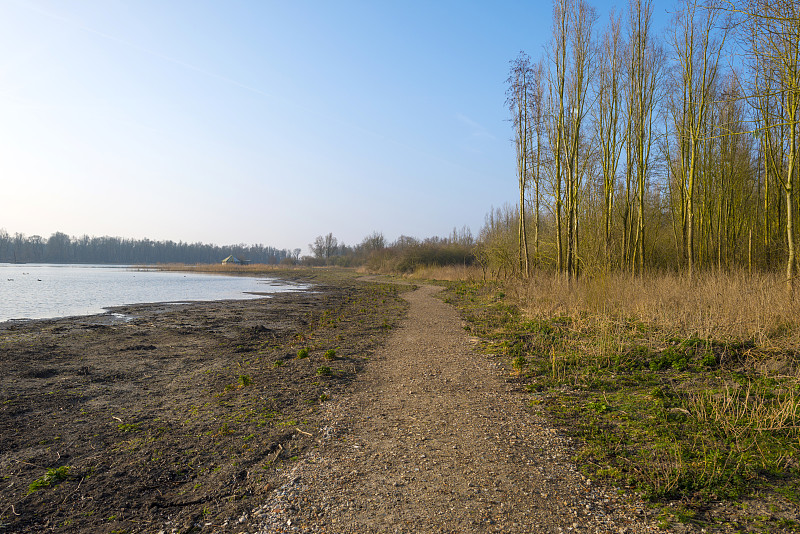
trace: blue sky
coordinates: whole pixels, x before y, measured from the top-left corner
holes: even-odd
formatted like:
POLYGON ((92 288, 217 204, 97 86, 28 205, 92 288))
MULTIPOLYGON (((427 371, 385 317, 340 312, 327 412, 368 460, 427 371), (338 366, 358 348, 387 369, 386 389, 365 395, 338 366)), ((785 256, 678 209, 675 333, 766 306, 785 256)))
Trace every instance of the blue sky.
MULTIPOLYGON (((508 63, 521 49, 537 57, 550 36, 550 1, 390 1, 0 0, 0 229, 48 237, 53 232, 210 243, 259 243, 285 248, 306 247, 316 236, 330 232, 346 244, 355 244, 372 231, 381 231, 390 241, 402 234, 420 237, 444 235, 467 224, 477 234, 490 207, 514 202, 517 194, 511 130, 504 101, 508 63)), ((611 2, 596 2, 600 25, 604 25, 611 2)))

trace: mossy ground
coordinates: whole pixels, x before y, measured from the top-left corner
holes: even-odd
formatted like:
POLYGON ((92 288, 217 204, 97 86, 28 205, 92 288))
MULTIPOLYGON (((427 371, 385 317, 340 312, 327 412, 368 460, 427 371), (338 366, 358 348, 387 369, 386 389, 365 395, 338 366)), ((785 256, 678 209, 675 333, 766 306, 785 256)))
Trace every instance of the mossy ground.
POLYGON ((666 334, 659 326, 621 317, 604 322, 577 321, 575 315, 530 319, 509 303, 502 283, 452 282, 444 294, 446 301, 458 306, 484 352, 507 363, 510 380, 518 382, 529 392, 531 403, 547 413, 553 422, 582 443, 574 460, 588 476, 615 486, 634 489, 652 502, 665 528, 676 522, 731 531, 800 532, 800 381, 797 374, 797 353, 758 346, 751 340, 718 340, 673 332, 666 334))

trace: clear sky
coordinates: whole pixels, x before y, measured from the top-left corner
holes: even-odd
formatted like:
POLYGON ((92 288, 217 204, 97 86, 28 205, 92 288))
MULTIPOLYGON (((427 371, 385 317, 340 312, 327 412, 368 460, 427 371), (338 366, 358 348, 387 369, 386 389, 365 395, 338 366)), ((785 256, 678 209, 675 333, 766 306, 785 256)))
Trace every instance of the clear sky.
MULTIPOLYGON (((504 102, 508 63, 522 49, 537 58, 550 36, 551 1, 323 0, 0 0, 0 229, 47 237, 54 232, 223 244, 254 243, 306 250, 313 237, 330 232, 351 246, 373 231, 381 231, 390 241, 402 234, 418 237, 445 235, 466 224, 477 234, 490 207, 514 202, 517 195, 512 132, 504 102)), ((611 2, 596 2, 600 25, 604 25, 611 2)), ((655 0, 656 12, 668 7, 655 0)))

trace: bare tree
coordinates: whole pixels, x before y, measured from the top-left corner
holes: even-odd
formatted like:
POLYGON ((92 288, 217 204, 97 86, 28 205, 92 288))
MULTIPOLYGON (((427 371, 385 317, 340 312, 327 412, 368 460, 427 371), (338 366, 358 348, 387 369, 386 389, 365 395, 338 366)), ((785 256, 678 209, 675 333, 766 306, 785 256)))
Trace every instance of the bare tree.
POLYGON ((519 197, 518 246, 520 272, 526 277, 530 275, 530 267, 525 212, 525 196, 530 170, 531 124, 530 113, 533 100, 533 71, 529 56, 521 51, 517 58, 511 62, 510 74, 508 79, 507 102, 511 112, 515 136, 514 140, 516 149, 519 197))
POLYGON ((583 132, 583 128, 587 114, 588 106, 587 99, 593 74, 592 59, 593 48, 591 39, 593 25, 596 19, 594 10, 583 0, 577 0, 571 4, 570 21, 570 41, 571 63, 569 67, 568 103, 570 117, 564 137, 566 145, 566 156, 565 160, 567 171, 565 178, 566 187, 567 235, 567 273, 570 278, 576 277, 579 270, 579 239, 578 216, 580 193, 583 177, 589 157, 582 152, 586 143, 583 132))
POLYGON ((715 37, 714 30, 721 13, 716 5, 701 6, 697 0, 682 0, 682 9, 678 10, 674 26, 675 30, 672 40, 673 53, 680 67, 675 81, 681 92, 679 100, 673 99, 672 112, 675 131, 678 138, 678 162, 676 170, 680 185, 683 218, 682 222, 688 274, 691 281, 695 268, 695 196, 701 156, 700 152, 704 134, 708 130, 709 110, 712 100, 712 90, 717 79, 721 54, 728 33, 724 30, 715 37))
POLYGON ((627 95, 627 130, 626 207, 630 207, 630 187, 634 183, 636 190, 636 227, 629 226, 628 241, 629 251, 627 251, 630 268, 635 271, 643 272, 645 259, 645 220, 647 180, 650 169, 650 155, 654 133, 653 121, 657 102, 657 87, 661 79, 664 59, 662 50, 651 37, 652 0, 630 0, 627 95))
POLYGON ((317 259, 323 259, 327 262, 331 257, 335 255, 338 249, 338 241, 331 232, 324 237, 320 235, 316 237, 314 243, 309 244, 309 249, 317 259))
POLYGON ((545 63, 540 59, 533 68, 533 84, 531 117, 533 122, 533 152, 535 148, 535 156, 533 156, 533 170, 532 177, 534 189, 534 263, 538 266, 541 260, 540 241, 540 216, 542 165, 546 146, 546 137, 544 132, 545 108, 544 90, 545 86, 545 63))
POLYGON ((795 186, 797 181, 798 138, 800 134, 800 5, 794 0, 744 0, 738 11, 744 15, 747 32, 750 39, 750 56, 755 72, 753 91, 758 97, 766 148, 765 152, 775 176, 779 177, 784 194, 786 213, 787 260, 786 269, 787 288, 790 298, 794 298, 796 261, 795 242, 795 186), (781 162, 775 157, 778 153, 785 154, 781 162))
POLYGON ((578 213, 581 183, 588 159, 584 152, 585 144, 584 124, 588 111, 587 99, 593 71, 592 62, 592 29, 595 19, 594 10, 583 0, 557 0, 554 4, 553 50, 551 58, 554 68, 550 73, 548 101, 549 124, 548 129, 549 146, 552 157, 551 181, 553 185, 553 195, 556 230, 557 265, 558 271, 565 271, 570 278, 577 275, 579 267, 578 213), (562 206, 566 211, 566 265, 564 261, 564 255, 562 206))
POLYGON ((569 28, 569 14, 572 4, 572 0, 555 0, 553 10, 553 54, 552 59, 555 69, 552 73, 549 85, 548 106, 550 117, 550 126, 548 130, 549 144, 553 160, 551 179, 553 190, 554 211, 556 226, 557 269, 561 273, 564 269, 562 206, 563 208, 562 185, 565 178, 566 138, 566 111, 568 104, 566 100, 567 64, 567 56, 569 28))
POLYGON ((608 269, 610 261, 612 222, 617 169, 623 145, 619 126, 621 102, 621 87, 623 71, 623 54, 621 38, 620 19, 612 14, 601 44, 598 71, 597 102, 595 110, 595 117, 600 154, 600 162, 603 179, 603 201, 604 267, 608 269))

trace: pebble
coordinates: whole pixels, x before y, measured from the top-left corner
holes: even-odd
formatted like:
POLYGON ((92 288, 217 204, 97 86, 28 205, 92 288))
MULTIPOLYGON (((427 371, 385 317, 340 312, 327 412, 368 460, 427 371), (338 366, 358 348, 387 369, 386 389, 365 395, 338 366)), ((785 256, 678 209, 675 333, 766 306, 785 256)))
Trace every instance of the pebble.
POLYGON ((409 321, 415 316, 415 306, 421 306, 423 322, 397 328, 395 336, 407 336, 376 356, 351 393, 325 404, 327 425, 320 429, 320 445, 282 474, 282 484, 249 515, 248 531, 252 534, 305 533, 441 532, 476 531, 519 533, 575 531, 642 534, 658 530, 643 517, 645 507, 632 495, 616 498, 612 490, 591 484, 569 460, 572 456, 569 440, 528 409, 525 396, 506 385, 506 370, 484 356, 470 352, 465 335, 452 336, 460 320, 450 307, 433 301, 424 288, 410 294, 409 321))

